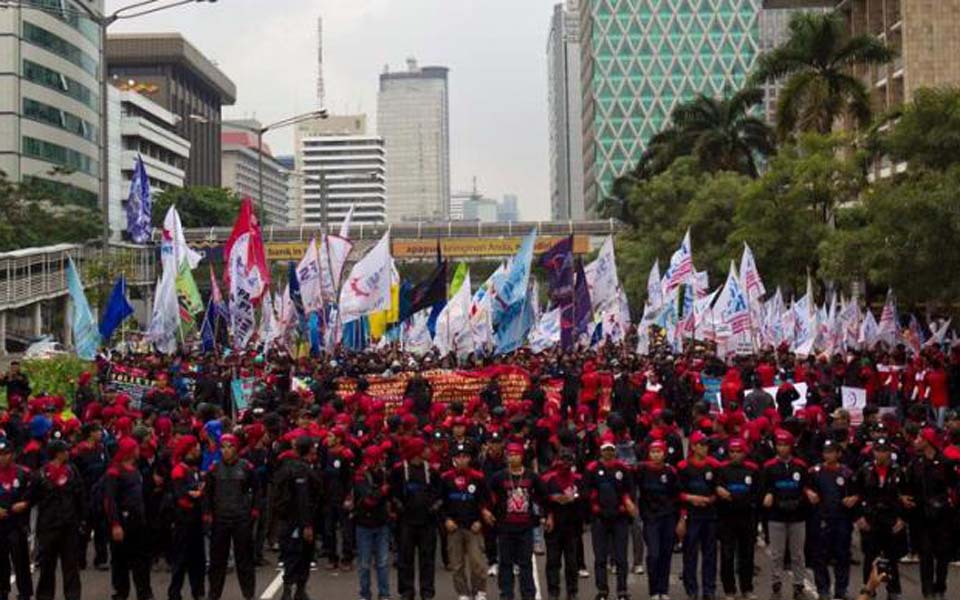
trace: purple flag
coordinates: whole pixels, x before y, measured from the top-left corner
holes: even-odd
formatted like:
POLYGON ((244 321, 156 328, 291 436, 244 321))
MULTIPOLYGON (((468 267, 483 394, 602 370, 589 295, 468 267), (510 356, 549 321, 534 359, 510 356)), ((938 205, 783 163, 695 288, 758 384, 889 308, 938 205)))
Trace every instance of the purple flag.
POLYGON ((572 235, 560 240, 540 256, 540 265, 546 270, 549 287, 549 297, 553 308, 560 308, 561 342, 561 347, 566 350, 573 346, 574 338, 574 277, 573 240, 572 235))
POLYGON ((593 316, 590 296, 582 259, 578 258, 576 262, 576 282, 574 296, 574 307, 575 329, 577 338, 588 331, 593 316))

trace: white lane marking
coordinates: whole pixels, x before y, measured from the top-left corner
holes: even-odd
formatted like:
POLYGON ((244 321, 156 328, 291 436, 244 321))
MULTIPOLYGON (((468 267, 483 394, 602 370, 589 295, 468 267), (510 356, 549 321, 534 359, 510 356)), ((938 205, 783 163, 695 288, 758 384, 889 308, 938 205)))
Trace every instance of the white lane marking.
POLYGON ((537 562, 537 558, 536 554, 533 554, 532 557, 533 575, 535 587, 536 592, 535 597, 536 600, 542 600, 539 579, 539 574, 537 562))
POLYGON ((277 574, 273 580, 264 591, 260 598, 263 600, 272 600, 274 596, 276 596, 283 584, 283 572, 277 574))

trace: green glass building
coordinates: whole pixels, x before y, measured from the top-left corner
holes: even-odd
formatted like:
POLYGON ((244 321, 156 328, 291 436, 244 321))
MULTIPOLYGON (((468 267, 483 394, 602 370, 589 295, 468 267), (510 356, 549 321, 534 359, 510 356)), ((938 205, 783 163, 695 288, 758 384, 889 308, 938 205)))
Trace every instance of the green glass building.
POLYGON ((587 214, 595 214, 599 202, 608 195, 614 179, 631 169, 645 148, 648 140, 665 126, 674 107, 701 93, 720 97, 742 86, 759 52, 759 16, 763 0, 580 0, 584 146, 584 189, 587 214))

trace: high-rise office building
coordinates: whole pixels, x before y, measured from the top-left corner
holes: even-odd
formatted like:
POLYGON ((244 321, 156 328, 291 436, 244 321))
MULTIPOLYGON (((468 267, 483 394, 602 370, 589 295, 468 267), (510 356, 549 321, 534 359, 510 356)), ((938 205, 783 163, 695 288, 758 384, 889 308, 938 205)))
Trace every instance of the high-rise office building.
POLYGON ((109 218, 112 232, 120 232, 126 229, 126 205, 137 159, 142 159, 147 173, 152 194, 157 194, 168 189, 182 188, 184 184, 186 164, 190 154, 190 142, 176 134, 177 119, 175 115, 140 93, 109 86, 108 125, 109 148, 110 200, 109 218))
MULTIPOLYGON (((101 134, 100 57, 100 31, 97 25, 85 17, 76 0, 61 0, 54 2, 33 2, 0 7, 0 169, 13 181, 37 179, 61 188, 65 195, 90 206, 96 206, 100 189, 100 144, 106 141, 101 134)), ((100 14, 103 9, 103 0, 83 1, 85 5, 100 14)))
POLYGON ((287 224, 291 226, 302 224, 302 206, 300 205, 302 190, 302 179, 296 171, 296 159, 295 155, 281 155, 274 158, 285 171, 287 190, 287 224))
POLYGON ((263 225, 288 225, 288 179, 286 169, 274 158, 269 146, 264 142, 262 149, 258 151, 258 136, 254 132, 262 127, 261 123, 255 120, 227 121, 222 122, 223 131, 221 137, 221 170, 223 187, 230 189, 242 197, 250 197, 254 202, 263 225), (261 170, 262 172, 262 199, 260 192, 261 170))
POLYGON ((109 76, 117 83, 126 85, 146 95, 179 117, 177 133, 191 142, 191 155, 187 167, 186 185, 221 186, 221 106, 234 104, 236 97, 236 86, 219 68, 179 34, 112 34, 108 36, 106 50, 109 76))
POLYGON ((580 77, 581 67, 579 21, 579 0, 567 0, 565 4, 554 5, 547 45, 550 188, 551 217, 555 220, 575 220, 584 218, 583 185, 582 101, 580 77))
POLYGON ((505 194, 497 209, 497 222, 515 222, 520 220, 519 205, 519 201, 517 195, 513 194, 505 194))
POLYGON ((581 52, 582 60, 584 197, 587 214, 595 214, 599 203, 609 194, 613 181, 631 169, 646 147, 648 140, 667 125, 673 108, 701 93, 718 97, 728 95, 742 87, 758 54, 759 37, 758 16, 762 0, 581 0, 580 11, 581 52))
POLYGON ((378 135, 383 139, 390 165, 386 180, 389 203, 389 217, 392 222, 431 220, 446 220, 449 216, 450 192, 448 68, 438 66, 419 67, 415 59, 407 60, 407 70, 400 72, 385 71, 380 75, 378 101, 378 135))
MULTIPOLYGON (((788 25, 791 18, 796 14, 806 12, 829 12, 836 3, 836 0, 764 0, 759 17, 760 53, 767 53, 780 46, 788 39, 789 33, 788 25)), ((765 118, 770 125, 774 124, 777 110, 777 100, 784 81, 764 82, 762 86, 764 93, 764 102, 763 106, 765 118)))
POLYGON ((296 178, 300 180, 300 203, 303 218, 299 224, 319 226, 326 223, 333 232, 344 221, 352 206, 354 210, 353 221, 359 223, 386 223, 388 215, 388 197, 385 179, 387 175, 387 158, 382 137, 367 135, 366 115, 331 115, 326 119, 313 120, 298 124, 295 131, 296 178))

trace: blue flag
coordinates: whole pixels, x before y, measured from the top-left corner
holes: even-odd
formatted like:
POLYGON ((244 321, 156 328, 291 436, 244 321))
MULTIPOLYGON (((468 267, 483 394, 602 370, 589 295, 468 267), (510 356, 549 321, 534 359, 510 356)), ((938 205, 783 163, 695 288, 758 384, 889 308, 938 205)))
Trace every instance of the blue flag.
POLYGON ((126 209, 127 217, 127 234, 134 243, 143 244, 150 240, 152 225, 152 200, 149 179, 142 158, 138 155, 134 168, 126 209))
POLYGON ((216 337, 215 326, 218 316, 218 312, 217 305, 214 301, 213 294, 208 301, 207 309, 205 315, 201 328, 201 340, 204 353, 209 353, 215 351, 216 347, 216 337))
POLYGON ((288 267, 288 281, 290 292, 290 296, 301 322, 306 319, 306 314, 301 291, 299 279, 297 273, 297 263, 290 261, 288 267))
POLYGON ((308 321, 309 338, 311 347, 311 355, 315 357, 320 355, 322 347, 322 339, 320 329, 320 320, 318 312, 311 312, 308 321))
POLYGON ((532 259, 537 234, 534 228, 524 239, 505 276, 494 283, 495 293, 492 304, 492 317, 494 328, 499 327, 501 320, 509 313, 520 314, 511 307, 515 304, 525 303, 532 259))
POLYGON ((99 332, 102 338, 105 342, 110 339, 115 330, 122 324, 124 320, 134 313, 134 310, 128 301, 125 294, 126 289, 125 278, 121 275, 115 284, 101 319, 99 327, 99 332))
POLYGON ((84 291, 83 285, 72 259, 68 257, 68 261, 66 274, 68 290, 72 301, 72 320, 74 344, 77 356, 84 360, 94 360, 100 340, 100 336, 91 310, 84 291))
POLYGON ((521 347, 527 338, 530 330, 535 325, 534 303, 527 301, 525 294, 523 299, 510 305, 501 319, 500 324, 495 333, 496 343, 496 354, 504 354, 509 353, 521 347))

